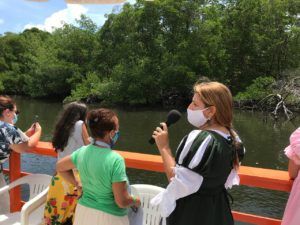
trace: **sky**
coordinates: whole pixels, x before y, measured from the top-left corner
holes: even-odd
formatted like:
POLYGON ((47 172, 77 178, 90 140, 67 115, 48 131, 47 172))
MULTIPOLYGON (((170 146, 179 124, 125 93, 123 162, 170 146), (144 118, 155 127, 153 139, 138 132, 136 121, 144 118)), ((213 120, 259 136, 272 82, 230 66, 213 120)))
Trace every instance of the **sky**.
MULTIPOLYGON (((108 14, 113 11, 121 8, 123 4, 109 4, 105 5, 87 4, 68 4, 63 0, 49 0, 45 2, 38 2, 27 0, 0 0, 0 34, 4 34, 6 32, 12 32, 17 33, 21 32, 25 29, 36 27, 45 31, 52 32, 57 27, 62 27, 63 22, 75 24, 75 19, 79 19, 81 14, 85 14, 89 17, 99 26, 103 25, 106 19, 104 14, 108 14)), ((128 0, 125 2, 134 3, 135 0, 128 0)))

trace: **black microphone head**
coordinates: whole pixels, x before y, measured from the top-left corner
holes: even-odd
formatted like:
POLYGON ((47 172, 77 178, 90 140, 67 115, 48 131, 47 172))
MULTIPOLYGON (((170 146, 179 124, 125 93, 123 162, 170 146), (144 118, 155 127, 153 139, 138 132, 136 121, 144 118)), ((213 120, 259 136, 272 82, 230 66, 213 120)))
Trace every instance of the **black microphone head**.
MULTIPOLYGON (((177 110, 173 110, 169 111, 169 112, 167 116, 167 119, 166 124, 168 127, 172 124, 176 123, 181 117, 181 113, 177 110)), ((149 141, 150 144, 154 144, 155 142, 154 138, 151 137, 149 141)), ((160 126, 161 128, 163 127, 161 126, 160 126)))
POLYGON ((167 126, 171 126, 169 125, 176 123, 181 117, 181 113, 177 110, 173 109, 175 110, 171 110, 168 114, 167 116, 167 120, 166 122, 167 126))

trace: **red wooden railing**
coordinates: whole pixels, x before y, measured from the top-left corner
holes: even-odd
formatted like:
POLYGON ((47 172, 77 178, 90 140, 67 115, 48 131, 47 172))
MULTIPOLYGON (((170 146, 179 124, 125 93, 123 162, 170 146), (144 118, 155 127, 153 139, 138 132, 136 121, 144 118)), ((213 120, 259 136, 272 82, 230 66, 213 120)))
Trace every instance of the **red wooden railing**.
MULTIPOLYGON (((252 187, 256 187, 273 190, 289 192, 292 186, 292 182, 289 178, 288 173, 284 171, 258 168, 242 166, 241 165, 239 173, 241 180, 241 184, 252 187)), ((125 151, 116 151, 125 158, 126 165, 128 168, 132 168, 145 170, 159 172, 163 172, 163 166, 161 157, 157 155, 144 154, 125 151)), ((236 221, 260 225, 281 225, 281 220, 272 218, 264 217, 256 215, 233 211, 233 214, 236 221)), ((21 172, 20 154, 13 152, 10 158, 10 169, 4 171, 9 174, 11 182, 12 181, 28 174, 29 173, 21 172)), ((48 156, 56 157, 56 153, 49 142, 39 142, 35 148, 30 149, 30 153, 48 156)), ((19 211, 21 207, 20 189, 15 189, 11 191, 11 211, 19 211)))

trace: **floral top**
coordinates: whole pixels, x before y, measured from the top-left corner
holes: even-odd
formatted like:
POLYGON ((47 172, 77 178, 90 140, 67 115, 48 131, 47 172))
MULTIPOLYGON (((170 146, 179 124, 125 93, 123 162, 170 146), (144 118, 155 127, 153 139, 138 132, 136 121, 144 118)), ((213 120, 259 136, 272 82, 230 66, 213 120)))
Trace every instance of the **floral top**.
POLYGON ((10 145, 13 144, 17 144, 25 142, 29 140, 29 139, 21 130, 14 126, 8 123, 1 121, 0 122, 0 164, 4 163, 8 158, 10 154, 11 150, 9 148, 10 145))

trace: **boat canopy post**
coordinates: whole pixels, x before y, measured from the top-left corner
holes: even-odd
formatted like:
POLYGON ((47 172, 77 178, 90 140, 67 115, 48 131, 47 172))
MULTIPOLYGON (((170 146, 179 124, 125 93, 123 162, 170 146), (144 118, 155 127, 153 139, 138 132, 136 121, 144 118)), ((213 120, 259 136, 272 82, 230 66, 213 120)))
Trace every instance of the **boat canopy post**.
MULTIPOLYGON (((9 168, 10 166, 9 174, 10 182, 14 181, 21 177, 21 158, 20 154, 13 151, 12 152, 9 159, 9 168)), ((13 188, 10 192, 10 203, 11 201, 10 208, 11 212, 15 212, 20 210, 22 205, 21 202, 21 190, 20 186, 13 188)))

